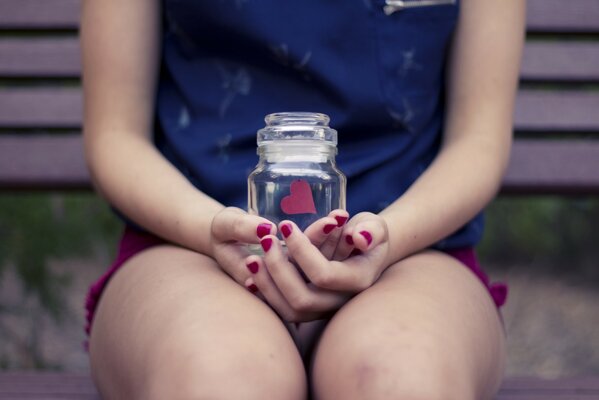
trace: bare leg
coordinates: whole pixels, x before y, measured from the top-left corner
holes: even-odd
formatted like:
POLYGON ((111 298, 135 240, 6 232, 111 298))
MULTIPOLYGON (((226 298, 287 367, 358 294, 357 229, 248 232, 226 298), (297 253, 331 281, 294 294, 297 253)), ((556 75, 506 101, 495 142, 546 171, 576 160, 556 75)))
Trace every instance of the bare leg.
POLYGON ((315 399, 347 399, 474 400, 491 399, 501 382, 505 360, 505 337, 499 315, 489 295, 476 277, 456 260, 442 253, 430 251, 407 258, 389 268, 375 285, 358 295, 336 314, 323 333, 315 354, 312 375, 315 399))
POLYGON ((96 314, 90 340, 91 374, 105 399, 197 399, 201 398, 224 399, 302 399, 306 397, 306 379, 303 364, 293 341, 279 318, 262 302, 224 274, 211 258, 173 246, 158 246, 142 252, 129 260, 110 282, 103 295, 96 314))

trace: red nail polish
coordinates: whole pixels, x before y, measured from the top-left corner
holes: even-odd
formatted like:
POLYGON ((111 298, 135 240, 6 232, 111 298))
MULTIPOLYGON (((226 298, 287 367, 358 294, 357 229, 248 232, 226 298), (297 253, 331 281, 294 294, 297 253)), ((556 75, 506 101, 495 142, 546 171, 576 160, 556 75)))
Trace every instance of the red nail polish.
POLYGON ((346 235, 345 240, 346 240, 346 243, 350 244, 348 245, 352 245, 354 244, 353 237, 350 235, 346 235))
POLYGON ((334 230, 334 229, 339 226, 335 224, 328 224, 323 227, 323 232, 326 234, 328 234, 334 230))
POLYGON ((356 248, 354 248, 350 254, 350 258, 352 256, 361 255, 362 253, 362 251, 356 248))
POLYGON ((254 284, 252 284, 247 287, 247 288, 251 293, 255 293, 259 290, 258 287, 254 284))
POLYGON ((282 224, 280 230, 281 228, 281 232, 285 238, 289 237, 292 231, 292 226, 289 224, 282 224))
POLYGON ((337 216, 333 217, 335 218, 337 222, 337 226, 340 227, 344 225, 348 218, 344 216, 337 216))
POLYGON ((268 223, 261 223, 263 224, 259 224, 257 228, 257 235, 260 239, 261 238, 269 234, 270 234, 271 229, 272 225, 268 223))
POLYGON ((264 252, 268 252, 272 245, 272 238, 265 238, 260 242, 264 252))
POLYGON ((372 242, 372 235, 367 231, 361 231, 360 233, 366 240, 368 245, 370 245, 372 242))
POLYGON ((247 267, 251 273, 255 274, 257 273, 259 269, 259 264, 255 261, 248 264, 247 263, 247 267))

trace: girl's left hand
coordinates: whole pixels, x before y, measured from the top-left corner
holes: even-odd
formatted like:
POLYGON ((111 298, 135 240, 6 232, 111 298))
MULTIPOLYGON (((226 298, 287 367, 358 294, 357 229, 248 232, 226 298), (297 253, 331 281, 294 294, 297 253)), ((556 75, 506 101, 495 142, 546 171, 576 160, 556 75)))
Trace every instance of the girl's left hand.
POLYGON ((245 260, 248 267, 254 274, 246 283, 247 287, 254 283, 263 298, 286 320, 296 322, 307 321, 317 319, 339 308, 355 294, 368 288, 378 279, 386 267, 389 247, 387 226, 385 221, 377 215, 370 213, 361 213, 352 218, 343 229, 339 240, 330 261, 292 221, 284 221, 279 224, 279 229, 285 238, 288 254, 285 253, 276 236, 272 235, 265 236, 261 242, 265 252, 264 257, 250 256, 245 260), (292 258, 309 280, 308 284, 290 261, 292 258))

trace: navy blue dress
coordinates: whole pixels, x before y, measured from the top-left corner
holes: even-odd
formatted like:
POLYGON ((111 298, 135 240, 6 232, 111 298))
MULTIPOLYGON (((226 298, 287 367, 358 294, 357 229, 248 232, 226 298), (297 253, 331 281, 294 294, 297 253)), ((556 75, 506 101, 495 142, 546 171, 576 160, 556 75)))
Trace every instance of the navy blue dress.
MULTIPOLYGON (((408 8, 389 15, 383 13, 384 0, 312 0, 292 1, 270 0, 163 0, 164 29, 162 66, 158 92, 155 142, 159 150, 199 189, 226 205, 247 208, 247 177, 258 161, 256 153, 256 131, 264 125, 264 115, 284 111, 308 111, 329 114, 332 127, 339 131, 338 166, 348 176, 347 207, 352 215, 361 211, 379 212, 404 193, 434 159, 440 146, 444 114, 444 76, 449 44, 459 16, 459 3, 408 8)), ((454 234, 436 245, 441 250, 475 245, 482 235, 482 214, 454 234)))

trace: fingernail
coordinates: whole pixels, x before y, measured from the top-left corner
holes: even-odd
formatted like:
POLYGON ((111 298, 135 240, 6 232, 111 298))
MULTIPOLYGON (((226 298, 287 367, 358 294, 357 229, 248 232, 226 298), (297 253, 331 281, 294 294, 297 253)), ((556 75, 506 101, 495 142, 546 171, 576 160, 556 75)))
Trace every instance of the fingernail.
POLYGON ((259 264, 255 261, 248 264, 247 263, 247 267, 251 273, 255 274, 257 273, 259 269, 259 264))
POLYGON ((346 235, 345 240, 346 240, 346 243, 350 244, 348 245, 352 245, 354 244, 353 237, 350 235, 346 235))
POLYGON ((362 232, 358 232, 366 239, 368 245, 370 245, 372 242, 372 235, 367 231, 360 231, 362 232))
POLYGON ((344 216, 337 216, 333 217, 335 218, 337 222, 337 226, 340 227, 344 225, 348 218, 344 216))
POLYGON ((292 231, 292 226, 289 224, 282 224, 280 230, 281 228, 281 232, 285 238, 289 237, 292 231))
POLYGON ((350 256, 362 255, 362 251, 356 248, 354 248, 350 254, 350 256))
POLYGON ((255 293, 259 290, 257 286, 254 284, 250 284, 247 288, 251 293, 255 293))
POLYGON ((261 223, 263 224, 259 224, 257 228, 257 235, 260 239, 261 238, 269 234, 270 234, 271 229, 272 225, 269 223, 261 223))
POLYGON ((271 247, 272 243, 272 238, 265 238, 260 242, 264 252, 268 252, 271 247))
POLYGON ((324 226, 323 231, 325 234, 329 234, 331 231, 337 227, 339 226, 335 224, 328 224, 324 226))

